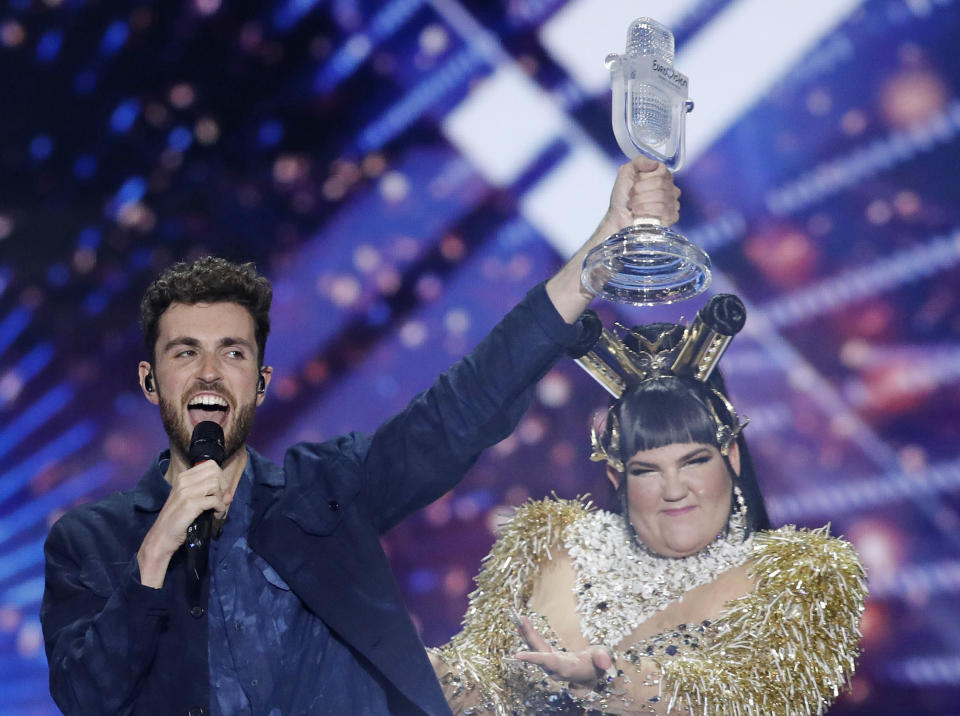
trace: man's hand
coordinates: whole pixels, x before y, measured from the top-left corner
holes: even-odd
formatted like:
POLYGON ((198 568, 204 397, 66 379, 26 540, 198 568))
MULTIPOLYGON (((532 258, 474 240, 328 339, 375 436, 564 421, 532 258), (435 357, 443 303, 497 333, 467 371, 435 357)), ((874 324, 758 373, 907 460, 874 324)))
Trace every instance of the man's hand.
POLYGON ((609 650, 598 645, 578 652, 565 652, 554 649, 539 632, 535 629, 527 618, 519 617, 515 623, 520 633, 530 650, 517 653, 515 657, 519 660, 539 665, 548 673, 558 678, 578 685, 593 686, 597 681, 613 663, 609 650))
POLYGON ((611 195, 609 208, 594 236, 600 235, 603 239, 632 224, 636 218, 644 217, 657 219, 663 226, 669 226, 679 221, 679 202, 680 190, 675 186, 672 174, 665 166, 641 155, 620 167, 611 195))
POLYGON ((666 167, 644 156, 640 156, 621 166, 618 172, 611 195, 609 207, 596 231, 570 260, 546 285, 548 295, 560 314, 567 323, 573 323, 587 307, 593 297, 579 282, 584 259, 589 250, 618 231, 631 225, 636 218, 654 218, 666 227, 679 220, 679 202, 680 190, 673 184, 673 176, 666 167))
POLYGON ((174 476, 172 480, 171 491, 155 522, 144 538, 137 556, 142 584, 158 589, 162 587, 167 567, 172 556, 185 541, 187 528, 201 514, 207 510, 214 510, 215 519, 223 519, 233 496, 224 473, 215 461, 207 460, 174 476))

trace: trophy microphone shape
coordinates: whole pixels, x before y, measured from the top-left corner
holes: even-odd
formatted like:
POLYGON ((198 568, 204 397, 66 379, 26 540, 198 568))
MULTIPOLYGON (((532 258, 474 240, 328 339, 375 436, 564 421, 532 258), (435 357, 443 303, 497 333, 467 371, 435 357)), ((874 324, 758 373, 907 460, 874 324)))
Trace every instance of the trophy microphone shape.
MULTIPOLYGON (((679 169, 684 159, 685 116, 694 106, 688 98, 689 79, 673 67, 674 39, 670 29, 650 18, 639 18, 628 29, 625 55, 610 54, 606 59, 612 82, 612 127, 619 146, 629 158, 643 155, 662 163, 673 172, 679 169)), ((632 226, 625 228, 591 250, 584 261, 581 282, 587 290, 608 300, 637 305, 666 304, 692 297, 706 290, 711 278, 711 264, 707 254, 684 237, 649 217, 636 217, 632 226)))
MULTIPOLYGON (((199 583, 206 571, 209 559, 210 538, 212 532, 213 510, 206 510, 188 527, 185 541, 187 570, 199 583)), ((193 431, 189 447, 188 457, 192 466, 211 459, 220 466, 225 456, 224 433, 220 425, 212 421, 204 421, 197 424, 193 431)))
POLYGON ((632 23, 628 31, 624 56, 612 54, 606 58, 607 67, 611 70, 613 105, 612 123, 615 136, 622 151, 631 158, 643 154, 663 163, 672 171, 678 171, 684 161, 685 137, 685 116, 694 106, 687 98, 689 83, 687 77, 674 68, 674 37, 667 27, 649 18, 640 18, 632 23))

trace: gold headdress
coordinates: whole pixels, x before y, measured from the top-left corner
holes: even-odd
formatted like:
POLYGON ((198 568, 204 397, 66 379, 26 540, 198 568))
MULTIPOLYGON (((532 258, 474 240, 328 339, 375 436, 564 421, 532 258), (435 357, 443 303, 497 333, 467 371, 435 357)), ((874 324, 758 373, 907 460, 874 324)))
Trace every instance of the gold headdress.
MULTIPOLYGON (((639 328, 628 329, 617 324, 622 336, 603 328, 594 348, 575 361, 616 398, 620 398, 628 387, 667 376, 687 377, 706 384, 726 348, 745 323, 746 315, 744 306, 738 297, 730 294, 717 294, 699 311, 691 327, 672 324, 655 324, 643 330, 639 328)), ((605 461, 619 471, 623 471, 623 463, 618 457, 620 434, 615 411, 611 408, 606 415, 609 427, 593 425, 591 432, 592 451, 591 460, 605 461), (604 445, 604 433, 609 437, 604 445)), ((727 455, 732 444, 749 421, 740 417, 726 396, 715 388, 709 387, 710 392, 723 406, 729 418, 724 421, 711 401, 705 402, 717 426, 717 443, 722 454, 727 455)))

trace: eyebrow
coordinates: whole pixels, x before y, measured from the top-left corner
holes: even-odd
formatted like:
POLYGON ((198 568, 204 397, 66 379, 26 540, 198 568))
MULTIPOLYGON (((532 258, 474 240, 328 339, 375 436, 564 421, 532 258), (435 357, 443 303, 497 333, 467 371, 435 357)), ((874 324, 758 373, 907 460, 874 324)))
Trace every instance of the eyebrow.
MULTIPOLYGON (((698 455, 703 452, 708 452, 708 446, 700 446, 686 453, 679 458, 678 462, 684 462, 698 455)), ((660 467, 657 464, 631 460, 627 462, 627 467, 653 468, 655 469, 660 467)))
MULTIPOLYGON (((202 347, 201 342, 196 338, 185 336, 181 336, 169 340, 164 346, 163 351, 165 352, 176 346, 184 346, 196 348, 202 347)), ((253 351, 253 344, 249 341, 243 338, 226 336, 220 339, 217 344, 218 349, 231 346, 242 346, 253 351)))

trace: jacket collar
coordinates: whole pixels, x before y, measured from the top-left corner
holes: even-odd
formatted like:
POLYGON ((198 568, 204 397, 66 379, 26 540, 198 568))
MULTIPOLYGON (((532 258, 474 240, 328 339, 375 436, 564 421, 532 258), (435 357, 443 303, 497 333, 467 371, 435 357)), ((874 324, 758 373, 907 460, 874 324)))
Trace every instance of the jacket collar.
POLYGON ((133 502, 136 509, 148 512, 158 512, 166 501, 172 486, 164 479, 164 472, 160 465, 166 464, 169 459, 169 450, 164 450, 152 463, 141 477, 133 491, 133 502))
POLYGON ((262 456, 252 448, 248 446, 246 448, 248 455, 249 464, 253 470, 253 485, 263 485, 269 487, 283 487, 286 482, 286 477, 282 468, 278 465, 270 461, 262 456))

